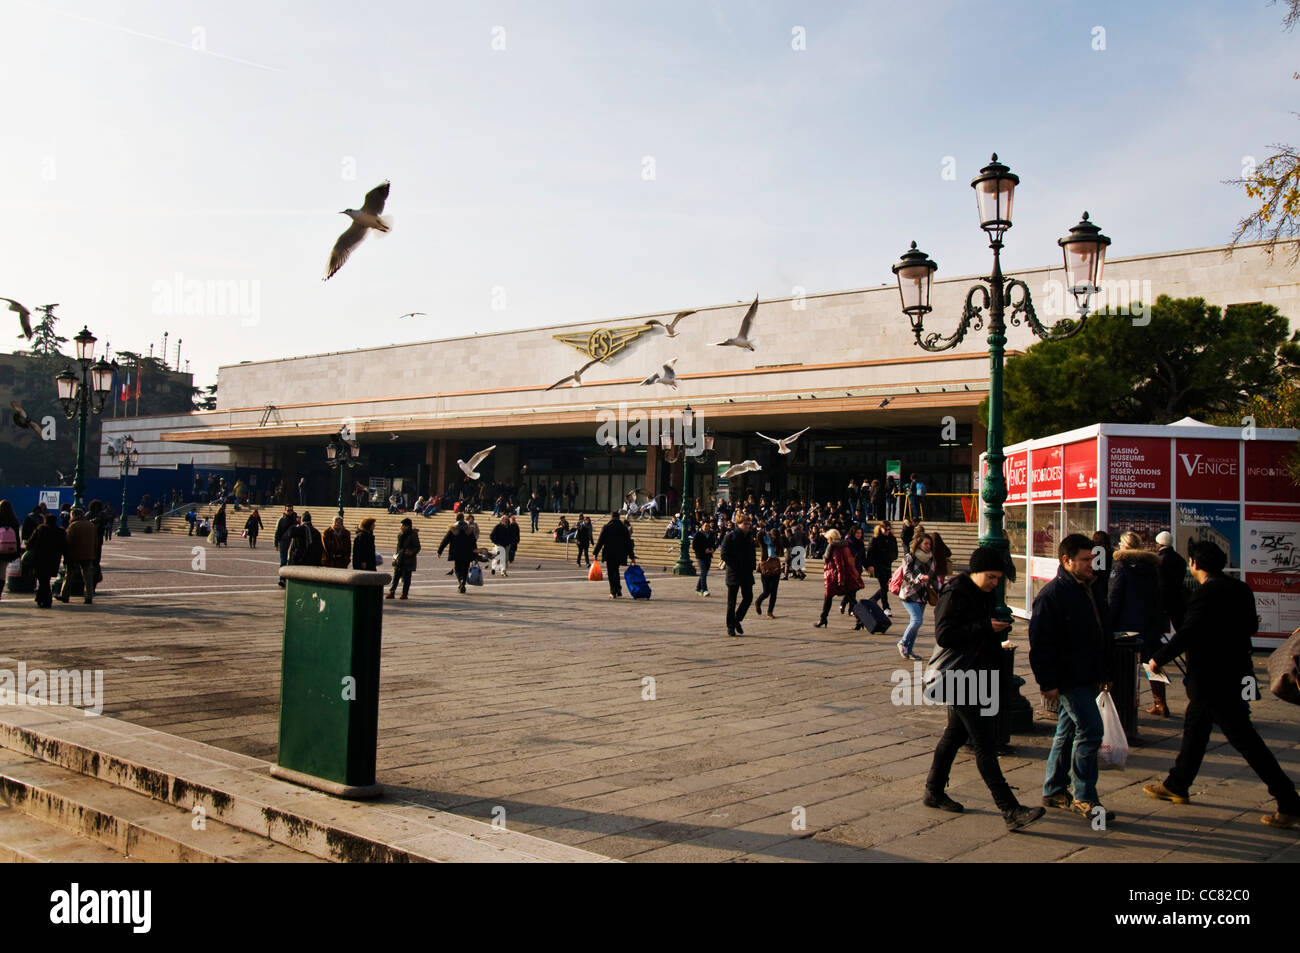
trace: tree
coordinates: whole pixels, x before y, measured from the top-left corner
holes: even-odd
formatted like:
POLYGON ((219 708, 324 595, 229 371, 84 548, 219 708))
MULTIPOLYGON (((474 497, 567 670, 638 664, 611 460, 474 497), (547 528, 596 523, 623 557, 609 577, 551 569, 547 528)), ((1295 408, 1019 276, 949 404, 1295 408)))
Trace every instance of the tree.
POLYGON ((37 307, 36 311, 43 315, 42 319, 33 329, 33 335, 31 353, 42 358, 56 358, 61 356, 60 346, 67 342, 68 338, 58 335, 55 330, 55 325, 58 320, 53 313, 58 304, 48 304, 37 307))
MULTIPOLYGON (((1225 180, 1225 184, 1240 186, 1249 198, 1260 203, 1257 208, 1238 222, 1230 244, 1233 248, 1244 239, 1262 239, 1268 242, 1268 254, 1272 254, 1279 243, 1300 236, 1300 151, 1288 144, 1275 143, 1268 146, 1272 153, 1256 166, 1243 168, 1242 178, 1225 180)), ((1286 0, 1287 12, 1283 20, 1283 29, 1289 32, 1300 22, 1300 0, 1286 0)), ((1300 258, 1300 241, 1292 247, 1289 262, 1294 265, 1300 258)), ((1300 80, 1300 71, 1296 71, 1291 78, 1300 80)), ((1278 0, 1270 0, 1270 5, 1276 4, 1278 0)))
MULTIPOLYGON (((1273 395, 1283 380, 1277 355, 1286 342, 1287 322, 1271 304, 1231 305, 1223 312, 1199 298, 1176 299, 1161 295, 1149 312, 1147 325, 1135 325, 1131 316, 1097 312, 1078 336, 1061 341, 1042 341, 1007 361, 1004 385, 1005 443, 1011 443, 1067 430, 1093 422, 1163 424, 1188 416, 1202 419, 1217 414, 1238 413, 1254 395, 1273 395)), ((979 411, 987 421, 987 398, 979 411)))
POLYGON ((216 394, 218 385, 214 384, 201 389, 197 387, 191 387, 192 402, 194 410, 215 410, 217 402, 216 394))

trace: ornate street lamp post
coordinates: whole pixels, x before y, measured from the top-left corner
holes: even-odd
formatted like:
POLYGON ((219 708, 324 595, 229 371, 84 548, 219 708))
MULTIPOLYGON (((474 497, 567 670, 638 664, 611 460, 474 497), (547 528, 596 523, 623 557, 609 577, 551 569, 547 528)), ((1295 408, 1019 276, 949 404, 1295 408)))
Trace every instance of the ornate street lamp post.
POLYGON ((80 375, 70 366, 55 378, 58 395, 68 419, 79 414, 77 454, 74 483, 74 508, 84 508, 85 458, 85 445, 88 416, 89 412, 100 413, 112 385, 112 366, 103 360, 93 361, 96 338, 84 327, 74 339, 77 361, 80 366, 80 375))
POLYGON ((139 452, 135 449, 133 436, 127 434, 118 445, 109 444, 108 455, 118 464, 122 490, 120 522, 116 535, 120 537, 128 537, 132 535, 128 525, 127 510, 128 505, 127 488, 127 479, 131 467, 136 467, 138 472, 139 452))
MULTIPOLYGON (((679 517, 681 539, 679 557, 673 569, 675 575, 693 576, 698 574, 690 557, 690 540, 694 527, 693 464, 696 456, 703 457, 713 450, 714 435, 706 431, 703 437, 703 452, 691 454, 692 441, 686 437, 695 425, 694 412, 688 404, 683 410, 682 421, 683 446, 680 451, 683 456, 683 483, 679 517)), ((665 442, 665 450, 672 451, 672 440, 670 434, 665 442)), ((676 462, 674 457, 669 462, 676 462)))
MULTIPOLYGON (((1002 384, 1006 339, 1005 310, 1010 306, 1010 323, 1019 327, 1022 317, 1035 336, 1047 340, 1062 340, 1079 332, 1085 324, 1092 298, 1100 284, 1108 238, 1084 216, 1059 243, 1063 251, 1067 287, 1077 303, 1078 318, 1063 318, 1050 329, 1038 321, 1028 286, 1021 280, 1004 278, 1000 264, 1002 237, 1011 226, 1013 196, 1020 179, 994 156, 971 183, 975 190, 981 227, 987 232, 994 257, 991 277, 969 288, 958 329, 945 337, 936 332, 924 333, 923 318, 930 310, 931 279, 938 266, 917 248, 915 241, 892 270, 897 275, 903 311, 909 318, 917 344, 925 350, 937 352, 956 347, 969 331, 984 328, 984 310, 988 309, 988 342, 990 357, 989 415, 987 437, 987 471, 981 493, 985 505, 986 531, 978 544, 998 550, 1008 571, 1011 567, 1009 542, 1004 535, 1004 505, 1008 491, 1004 474, 1002 384)), ((996 617, 1011 622, 1011 611, 1005 603, 1005 578, 996 591, 996 617)))
POLYGON ((338 515, 341 519, 344 515, 344 486, 345 474, 350 470, 360 464, 359 456, 360 452, 358 443, 344 439, 341 431, 331 436, 325 448, 327 464, 331 469, 337 469, 339 474, 338 507, 338 515))

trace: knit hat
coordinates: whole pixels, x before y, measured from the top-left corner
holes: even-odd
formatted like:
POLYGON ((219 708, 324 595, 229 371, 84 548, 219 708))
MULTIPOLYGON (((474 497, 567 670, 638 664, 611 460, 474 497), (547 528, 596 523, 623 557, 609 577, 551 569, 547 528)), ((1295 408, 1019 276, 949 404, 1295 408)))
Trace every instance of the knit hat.
POLYGON ((1155 540, 1158 546, 1173 546, 1173 537, 1168 531, 1162 531, 1157 535, 1155 540))
POLYGON ((971 554, 969 567, 971 573, 977 573, 991 571, 1004 572, 1003 559, 998 551, 990 547, 977 547, 971 554))

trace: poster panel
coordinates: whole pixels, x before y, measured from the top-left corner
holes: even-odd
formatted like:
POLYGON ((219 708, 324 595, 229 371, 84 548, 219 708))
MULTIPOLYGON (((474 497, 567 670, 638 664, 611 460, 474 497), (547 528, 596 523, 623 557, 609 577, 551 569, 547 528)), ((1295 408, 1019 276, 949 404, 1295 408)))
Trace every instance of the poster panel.
POLYGON ((1004 473, 1006 478, 1008 491, 1006 504, 1026 503, 1028 496, 1028 451, 1019 451, 1008 455, 1004 463, 1004 473))
POLYGON ((1279 502, 1300 503, 1300 488, 1291 481, 1284 461, 1295 448, 1295 444, 1283 441, 1245 440, 1245 500, 1256 502, 1279 502))
POLYGON ((1241 569, 1241 555, 1240 544, 1241 532, 1239 506, 1235 504, 1183 502, 1176 503, 1177 521, 1176 537, 1180 554, 1186 556, 1189 544, 1195 541, 1206 541, 1214 543, 1228 555, 1228 569, 1241 569))
POLYGON ((1176 466, 1175 491, 1179 500, 1235 501, 1239 499, 1240 479, 1239 441, 1235 440, 1199 440, 1179 438, 1175 446, 1176 466))
POLYGON ((1113 545, 1117 548, 1120 537, 1124 532, 1133 531, 1152 541, 1159 532, 1171 530, 1169 503, 1125 502, 1112 502, 1109 507, 1108 520, 1108 531, 1113 545))
POLYGON ((1248 505, 1245 509, 1245 519, 1242 529, 1244 556, 1243 569, 1250 573, 1300 572, 1300 506, 1248 505))
POLYGON ((1107 455, 1109 498, 1169 498, 1171 487, 1169 468, 1170 441, 1166 438, 1110 437, 1107 455))
POLYGON ((1063 447, 1057 446, 1031 450, 1030 456, 1031 479, 1030 494, 1034 502, 1061 501, 1063 472, 1063 447))
POLYGON ((1064 472, 1063 479, 1063 494, 1065 500, 1092 500, 1097 496, 1098 477, 1096 439, 1091 439, 1083 442, 1065 445, 1063 459, 1064 472))

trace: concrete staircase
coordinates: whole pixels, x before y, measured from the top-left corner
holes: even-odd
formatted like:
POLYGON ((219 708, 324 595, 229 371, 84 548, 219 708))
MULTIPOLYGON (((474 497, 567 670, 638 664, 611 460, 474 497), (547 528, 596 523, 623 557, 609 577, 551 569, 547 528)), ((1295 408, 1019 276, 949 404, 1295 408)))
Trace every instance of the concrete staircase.
MULTIPOLYGON (((400 531, 401 520, 409 516, 420 535, 424 555, 436 550, 444 535, 455 519, 454 514, 444 511, 428 518, 410 514, 388 514, 385 509, 344 507, 344 523, 352 532, 363 518, 374 517, 377 548, 386 558, 391 555, 400 531)), ((534 560, 576 559, 576 546, 553 543, 552 534, 562 515, 574 526, 578 513, 541 513, 537 533, 530 532, 530 519, 527 512, 518 518, 522 533, 516 563, 534 560)), ((672 567, 679 557, 680 541, 663 539, 669 521, 664 518, 633 520, 633 537, 639 561, 647 566, 672 567)), ((932 522, 922 524, 927 531, 938 532, 952 551, 956 569, 964 569, 978 541, 978 527, 975 523, 932 522)), ((228 544, 233 547, 241 545, 240 535, 250 510, 244 506, 237 512, 227 505, 228 544)), ((337 514, 337 506, 295 507, 298 512, 312 512, 314 526, 323 531, 337 514)), ((273 538, 275 525, 283 511, 282 507, 260 509, 264 526, 259 545, 269 544, 273 538)), ((490 548, 489 533, 498 520, 489 512, 474 515, 480 527, 480 547, 490 548)), ((164 517, 162 532, 185 535, 189 530, 183 516, 164 517)), ((608 519, 608 514, 592 513, 594 536, 608 519)), ((195 507, 200 516, 209 516, 217 510, 215 506, 203 504, 195 507)), ((821 560, 808 560, 807 572, 821 575, 821 560)), ((134 533, 138 520, 132 519, 131 525, 134 533)), ((901 524, 895 523, 896 535, 901 524)))

